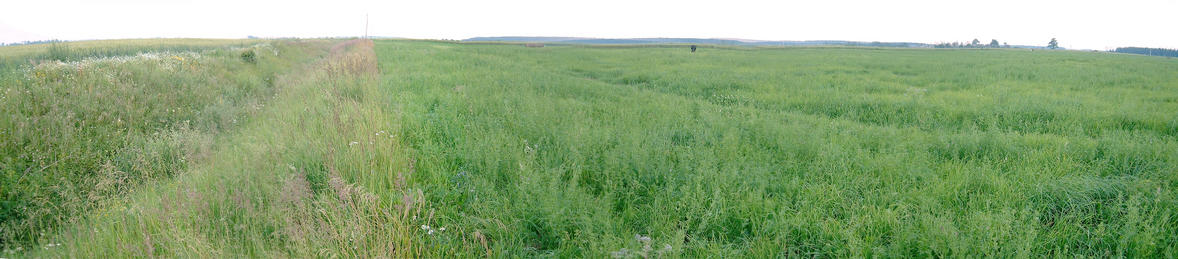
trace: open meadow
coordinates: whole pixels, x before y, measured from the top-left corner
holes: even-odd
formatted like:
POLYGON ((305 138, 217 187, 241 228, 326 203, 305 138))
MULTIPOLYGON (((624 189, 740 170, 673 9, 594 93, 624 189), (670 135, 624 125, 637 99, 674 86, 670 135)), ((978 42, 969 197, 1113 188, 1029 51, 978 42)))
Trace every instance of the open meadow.
POLYGON ((695 53, 680 45, 622 46, 568 45, 526 49, 523 45, 406 40, 194 40, 138 45, 118 42, 0 47, 0 246, 4 257, 221 257, 640 258, 755 257, 1176 257, 1178 247, 1178 59, 1104 53, 1002 49, 929 49, 822 47, 770 48, 703 46, 695 53))

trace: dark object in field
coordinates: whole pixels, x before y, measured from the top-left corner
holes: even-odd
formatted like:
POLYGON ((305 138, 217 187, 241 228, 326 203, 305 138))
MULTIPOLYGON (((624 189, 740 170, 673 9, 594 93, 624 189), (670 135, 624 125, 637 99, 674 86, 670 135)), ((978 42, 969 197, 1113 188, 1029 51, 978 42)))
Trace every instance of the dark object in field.
POLYGON ((252 50, 248 50, 241 53, 241 58, 244 62, 254 64, 256 64, 256 53, 251 49, 252 50))
POLYGON ((525 46, 531 48, 540 48, 544 47, 544 44, 542 43, 526 43, 525 46))
POLYGON ((696 52, 697 46, 695 45, 691 45, 690 48, 692 53, 696 52))

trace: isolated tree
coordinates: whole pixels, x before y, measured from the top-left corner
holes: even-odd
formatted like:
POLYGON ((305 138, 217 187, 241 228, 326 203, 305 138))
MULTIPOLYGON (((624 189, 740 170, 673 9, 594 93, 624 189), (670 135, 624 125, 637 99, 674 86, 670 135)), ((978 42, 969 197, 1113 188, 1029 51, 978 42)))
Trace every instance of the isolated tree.
POLYGON ((975 38, 971 43, 970 46, 974 46, 975 47, 980 45, 980 41, 979 40, 975 38))
POLYGON ((1010 46, 1007 42, 1003 42, 1003 47, 1006 48, 1010 48, 1010 46))
POLYGON ((993 40, 989 43, 989 47, 995 48, 999 47, 999 42, 995 39, 991 39, 993 40))
POLYGON ((1052 38, 1047 47, 1051 49, 1057 49, 1059 48, 1058 41, 1055 39, 1057 38, 1052 38))

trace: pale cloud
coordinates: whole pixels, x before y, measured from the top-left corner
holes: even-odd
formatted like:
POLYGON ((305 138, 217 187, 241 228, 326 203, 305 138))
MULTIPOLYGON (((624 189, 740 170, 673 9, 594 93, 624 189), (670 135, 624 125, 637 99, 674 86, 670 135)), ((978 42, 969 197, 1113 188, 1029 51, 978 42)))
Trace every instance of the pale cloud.
POLYGON ((833 40, 939 42, 978 39, 987 42, 992 39, 1019 45, 1043 45, 1054 36, 1067 48, 1104 49, 1120 46, 1140 46, 1178 48, 1178 36, 1168 31, 1178 20, 1171 12, 1178 9, 1178 0, 1084 1, 1041 1, 1007 0, 981 1, 876 1, 854 0, 816 1, 647 1, 621 0, 583 1, 538 1, 534 0, 490 1, 449 0, 437 1, 365 1, 355 0, 312 2, 278 1, 167 1, 121 0, 117 1, 5 0, 0 9, 0 43, 54 38, 69 40, 123 38, 176 37, 240 38, 248 35, 308 37, 356 36, 364 34, 365 14, 369 15, 369 34, 383 36, 458 39, 480 36, 672 37, 737 38, 772 40, 833 40))

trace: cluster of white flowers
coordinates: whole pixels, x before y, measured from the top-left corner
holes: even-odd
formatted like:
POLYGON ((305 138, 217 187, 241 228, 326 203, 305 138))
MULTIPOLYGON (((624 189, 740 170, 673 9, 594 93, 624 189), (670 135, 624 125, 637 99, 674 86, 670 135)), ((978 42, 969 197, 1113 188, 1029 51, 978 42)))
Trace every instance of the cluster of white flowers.
POLYGON ((59 243, 49 243, 44 246, 43 249, 47 250, 51 248, 61 246, 61 244, 59 243))
POLYGON ((375 132, 375 136, 386 136, 389 138, 395 138, 396 136, 396 134, 385 132, 387 131, 382 130, 376 133, 375 132))
POLYGON ((259 43, 251 46, 245 47, 234 47, 229 50, 236 51, 253 50, 258 53, 266 52, 271 53, 275 56, 279 56, 279 50, 267 42, 259 43))
MULTIPOLYGON (((189 51, 178 52, 176 51, 159 51, 157 52, 147 52, 134 55, 95 57, 85 58, 81 60, 64 62, 60 61, 42 63, 37 65, 25 68, 23 72, 27 79, 37 79, 48 75, 54 73, 65 71, 79 71, 92 66, 102 66, 115 65, 127 63, 140 63, 153 62, 159 64, 160 68, 169 71, 177 69, 179 65, 196 61, 202 57, 201 52, 189 51)), ((250 49, 260 53, 270 53, 275 56, 279 56, 279 50, 268 43, 261 43, 246 47, 233 47, 228 49, 235 51, 250 49)), ((69 78, 70 74, 65 76, 69 78)))
MULTIPOLYGON (((396 138, 397 134, 393 133, 386 133, 385 131, 381 131, 380 133, 389 137, 390 138, 396 138)), ((379 134, 378 135, 379 137, 379 134)))
POLYGON ((642 248, 638 250, 631 250, 627 248, 623 248, 617 251, 612 252, 611 255, 614 258, 635 258, 633 257, 649 258, 653 256, 660 258, 667 254, 672 252, 673 248, 670 244, 666 244, 660 249, 656 251, 651 246, 652 239, 649 237, 636 234, 634 238, 638 243, 642 245, 642 248))
MULTIPOLYGON (((70 71, 82 71, 92 67, 104 67, 132 63, 136 64, 145 63, 153 63, 163 69, 169 71, 174 70, 182 64, 196 62, 202 58, 202 53, 189 51, 185 52, 161 51, 163 52, 148 52, 135 55, 121 56, 93 57, 85 58, 81 60, 64 62, 60 61, 42 63, 35 66, 27 67, 24 69, 23 73, 28 80, 40 79, 49 75, 70 71)), ((66 75, 67 79, 73 75, 67 73, 66 75)), ((111 74, 106 74, 107 77, 115 77, 111 74)))
POLYGON ((636 241, 640 242, 641 243, 649 243, 651 240, 651 238, 647 236, 644 236, 637 234, 635 236, 636 241))
MULTIPOLYGON (((427 225, 422 225, 421 228, 424 232, 425 230, 427 235, 432 235, 435 233, 435 229, 434 229, 427 225)), ((436 232, 443 232, 447 229, 445 227, 441 227, 436 229, 436 232)))
POLYGON ((201 53, 189 51, 183 52, 164 51, 160 52, 149 52, 141 53, 136 55, 124 56, 91 57, 76 61, 62 62, 61 61, 44 63, 37 66, 38 67, 55 68, 60 67, 77 69, 97 65, 130 63, 134 62, 153 61, 157 62, 164 61, 183 61, 187 60, 198 59, 202 57, 201 53))

